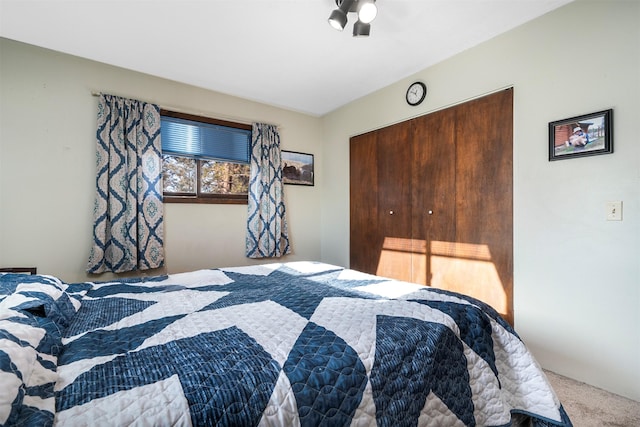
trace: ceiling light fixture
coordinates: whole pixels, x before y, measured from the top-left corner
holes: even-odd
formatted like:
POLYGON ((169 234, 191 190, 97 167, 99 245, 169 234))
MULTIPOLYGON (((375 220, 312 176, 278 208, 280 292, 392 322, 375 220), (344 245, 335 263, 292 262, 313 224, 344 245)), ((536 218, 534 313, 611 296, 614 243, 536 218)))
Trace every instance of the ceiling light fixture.
POLYGON ((357 8, 359 21, 364 22, 362 23, 368 24, 372 22, 375 18, 377 14, 377 8, 375 4, 375 0, 359 0, 357 8))
POLYGON ((338 8, 332 11, 328 21, 333 28, 342 31, 346 25, 347 21, 347 13, 352 12, 357 13, 357 20, 354 25, 353 30, 353 37, 369 36, 370 32, 370 24, 375 18, 377 14, 377 8, 375 4, 375 0, 335 0, 336 4, 338 8))
POLYGON ((356 37, 365 37, 369 36, 370 32, 371 25, 369 23, 365 23, 360 20, 358 20, 355 24, 354 22, 353 31, 353 36, 356 37))

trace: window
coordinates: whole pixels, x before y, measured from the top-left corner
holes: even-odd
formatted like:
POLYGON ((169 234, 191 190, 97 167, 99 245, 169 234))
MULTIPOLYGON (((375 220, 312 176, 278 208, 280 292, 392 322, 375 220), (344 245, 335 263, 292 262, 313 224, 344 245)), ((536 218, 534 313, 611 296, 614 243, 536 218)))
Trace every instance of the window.
POLYGON ((251 137, 251 125, 242 124, 162 110, 161 115, 161 130, 163 157, 163 193, 165 202, 200 203, 247 203, 249 180, 249 153, 251 137))

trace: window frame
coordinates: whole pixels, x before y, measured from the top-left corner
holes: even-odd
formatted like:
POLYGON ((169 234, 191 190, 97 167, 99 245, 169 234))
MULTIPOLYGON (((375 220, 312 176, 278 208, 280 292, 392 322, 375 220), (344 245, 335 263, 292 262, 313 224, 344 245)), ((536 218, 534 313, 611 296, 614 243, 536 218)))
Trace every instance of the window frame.
MULTIPOLYGON (((196 195, 189 193, 165 193, 163 188, 163 201, 166 203, 183 203, 206 204, 248 204, 248 195, 228 194, 210 194, 201 192, 201 163, 209 159, 193 158, 196 162, 196 176, 197 178, 196 195)), ((234 122, 202 116, 162 109, 159 115, 189 120, 251 131, 253 125, 234 122)), ((177 157, 191 157, 189 156, 181 156, 178 154, 170 154, 166 154, 177 157)), ((165 152, 162 152, 163 157, 165 152)))

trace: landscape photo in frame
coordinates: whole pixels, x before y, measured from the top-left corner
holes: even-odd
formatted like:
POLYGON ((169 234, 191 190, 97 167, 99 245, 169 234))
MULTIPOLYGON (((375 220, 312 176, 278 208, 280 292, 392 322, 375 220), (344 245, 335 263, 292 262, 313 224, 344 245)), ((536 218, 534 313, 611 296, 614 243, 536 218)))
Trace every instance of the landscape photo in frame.
POLYGON ((282 156, 283 182, 286 184, 314 186, 314 158, 313 154, 302 153, 282 150, 281 154, 282 156))

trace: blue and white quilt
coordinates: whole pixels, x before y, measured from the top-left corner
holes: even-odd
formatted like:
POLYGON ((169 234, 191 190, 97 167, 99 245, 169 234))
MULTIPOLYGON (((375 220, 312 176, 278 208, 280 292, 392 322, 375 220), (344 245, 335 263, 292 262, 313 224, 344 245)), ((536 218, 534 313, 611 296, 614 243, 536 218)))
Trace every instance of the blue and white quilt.
POLYGON ((105 282, 66 284, 51 276, 0 275, 0 425, 119 426, 139 425, 174 426, 511 426, 516 418, 533 426, 572 426, 540 367, 515 332, 494 310, 473 298, 319 263, 294 262, 207 270, 156 277, 105 282))

